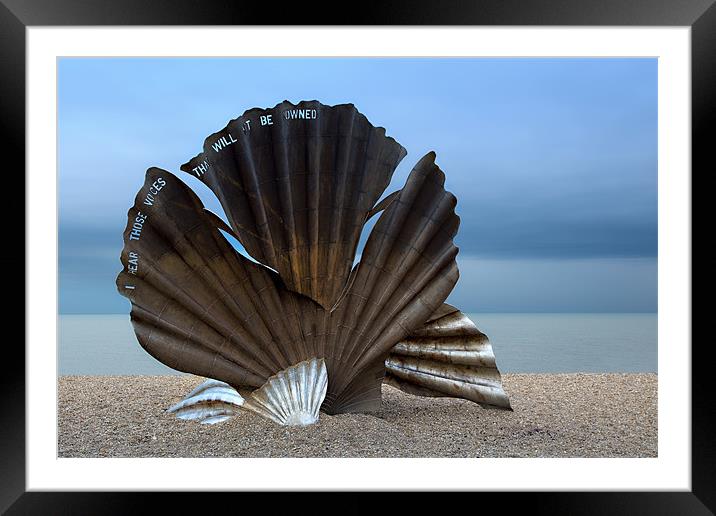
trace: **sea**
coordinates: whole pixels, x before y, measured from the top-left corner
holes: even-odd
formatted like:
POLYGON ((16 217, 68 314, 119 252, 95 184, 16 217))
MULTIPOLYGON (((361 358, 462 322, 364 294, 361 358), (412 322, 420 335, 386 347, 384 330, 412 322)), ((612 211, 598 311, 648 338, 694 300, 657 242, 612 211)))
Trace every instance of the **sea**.
MULTIPOLYGON (((627 313, 612 314, 596 313, 585 314, 543 313, 536 314, 516 313, 469 313, 469 318, 490 338, 500 371, 510 373, 623 372, 657 372, 657 314, 627 313)), ((58 365, 60 375, 160 375, 183 374, 160 363, 141 348, 134 334, 128 314, 87 315, 65 314, 59 316, 58 365)))

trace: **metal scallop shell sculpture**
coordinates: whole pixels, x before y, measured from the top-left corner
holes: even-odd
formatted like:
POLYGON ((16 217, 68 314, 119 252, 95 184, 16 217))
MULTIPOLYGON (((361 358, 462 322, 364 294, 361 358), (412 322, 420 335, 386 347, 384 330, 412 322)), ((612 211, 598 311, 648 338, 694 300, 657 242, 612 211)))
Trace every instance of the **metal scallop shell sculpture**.
MULTIPOLYGON (((374 410, 380 406, 383 381, 413 394, 462 397, 490 407, 510 409, 488 340, 461 312, 443 303, 459 278, 453 239, 459 227, 455 196, 444 189, 445 175, 435 163, 435 153, 428 153, 414 166, 402 190, 382 196, 406 150, 350 105, 327 106, 312 100, 295 105, 285 101, 271 109, 251 109, 205 140, 203 152, 180 168, 204 182, 219 199, 229 224, 205 209, 197 195, 171 172, 151 167, 129 211, 117 287, 132 302, 131 319, 138 339, 145 351, 172 368, 225 382, 235 388, 252 388, 268 397, 298 370, 313 362, 324 364, 328 382, 320 409, 332 413, 374 410), (357 264, 353 264, 363 226, 371 216, 378 216, 357 264), (222 232, 236 238, 253 260, 238 252, 222 232)), ((260 412, 260 396, 241 408, 260 412)), ((264 415, 278 421, 282 417, 264 407, 264 415)), ((303 388, 289 392, 302 397, 303 388)))

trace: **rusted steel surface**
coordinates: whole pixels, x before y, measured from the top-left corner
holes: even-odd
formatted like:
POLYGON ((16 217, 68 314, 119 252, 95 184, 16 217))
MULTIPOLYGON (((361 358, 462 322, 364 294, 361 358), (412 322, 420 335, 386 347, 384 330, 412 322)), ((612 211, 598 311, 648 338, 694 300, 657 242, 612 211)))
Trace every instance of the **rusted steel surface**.
POLYGON ((380 386, 384 361, 391 348, 440 306, 457 281, 456 248, 451 242, 458 222, 453 210, 455 200, 442 186, 443 175, 428 155, 416 166, 398 197, 381 213, 344 297, 332 313, 307 297, 288 290, 275 272, 238 254, 220 231, 215 217, 206 211, 198 198, 184 183, 167 171, 151 168, 129 214, 122 260, 125 269, 117 278, 118 290, 132 301, 131 318, 140 344, 152 355, 172 368, 227 382, 233 386, 261 386, 272 374, 311 357, 324 357, 330 380, 324 409, 331 412, 376 408, 380 403, 380 386), (150 205, 145 204, 148 191, 157 190, 150 205), (416 224, 410 214, 425 216, 422 224, 416 224))
MULTIPOLYGON (((386 371, 386 359, 404 369, 423 367, 437 356, 455 361, 450 385, 465 381, 465 375, 488 373, 456 366, 478 366, 480 350, 471 349, 440 354, 412 350, 416 330, 424 333, 430 323, 445 325, 451 320, 443 304, 458 279, 454 238, 459 225, 455 197, 444 189, 445 177, 430 152, 415 165, 402 189, 376 204, 405 151, 380 128, 375 128, 350 105, 330 107, 312 101, 293 106, 284 102, 271 110, 251 110, 208 139, 203 153, 181 168, 200 177, 219 197, 231 225, 206 210, 190 188, 170 172, 151 167, 128 215, 117 290, 132 301, 131 319, 140 344, 152 355, 172 368, 219 380, 234 386, 259 387, 278 372, 311 358, 325 359, 329 387, 322 408, 330 413, 371 410, 380 406, 380 387, 386 371), (368 216, 379 215, 357 265, 351 268, 360 232, 368 216), (223 230, 235 236, 259 264, 239 254, 222 234, 223 230), (287 118, 285 113, 303 113, 303 118, 287 118), (403 346, 391 354, 396 343, 403 346)), ((411 383, 439 392, 438 387, 421 376, 435 373, 432 369, 409 374, 411 383)), ((449 392, 472 399, 463 390, 453 386, 449 392)), ((435 339, 455 337, 436 330, 435 339)))
POLYGON ((385 382, 409 393, 427 396, 448 396, 469 399, 486 408, 511 409, 508 397, 503 389, 500 374, 496 366, 494 353, 486 335, 479 331, 472 321, 451 305, 444 304, 440 311, 420 328, 412 332, 410 336, 396 344, 386 361, 385 382))
POLYGON ((285 101, 270 109, 251 109, 205 140, 203 152, 180 168, 199 178, 216 194, 236 235, 249 254, 258 261, 278 271, 288 288, 310 297, 327 309, 331 309, 342 293, 351 270, 360 234, 368 214, 387 186, 395 169, 407 151, 392 138, 385 136, 385 129, 375 127, 350 104, 328 107, 313 100, 294 105, 285 101))

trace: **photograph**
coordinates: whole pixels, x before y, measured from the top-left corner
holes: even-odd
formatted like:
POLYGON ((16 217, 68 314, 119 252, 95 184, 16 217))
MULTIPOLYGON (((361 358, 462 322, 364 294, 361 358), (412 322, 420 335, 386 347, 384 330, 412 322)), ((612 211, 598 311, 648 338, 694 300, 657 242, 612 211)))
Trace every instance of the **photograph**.
POLYGON ((57 57, 57 193, 58 223, 57 458, 235 458, 659 458, 658 413, 659 58, 651 57, 100 57, 57 57))

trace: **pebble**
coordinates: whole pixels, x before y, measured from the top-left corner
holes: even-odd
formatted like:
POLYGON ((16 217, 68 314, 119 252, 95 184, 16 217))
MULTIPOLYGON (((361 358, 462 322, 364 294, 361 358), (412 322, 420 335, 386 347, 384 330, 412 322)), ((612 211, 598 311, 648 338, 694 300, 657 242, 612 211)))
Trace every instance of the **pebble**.
POLYGON ((657 374, 608 374, 578 373, 574 374, 504 374, 503 381, 515 412, 487 410, 469 401, 449 398, 427 398, 410 395, 385 385, 381 410, 371 413, 329 415, 321 412, 319 423, 308 427, 285 428, 247 412, 217 425, 203 425, 190 421, 181 421, 165 411, 204 379, 194 376, 61 376, 59 380, 59 433, 58 453, 60 457, 657 457, 657 374))

